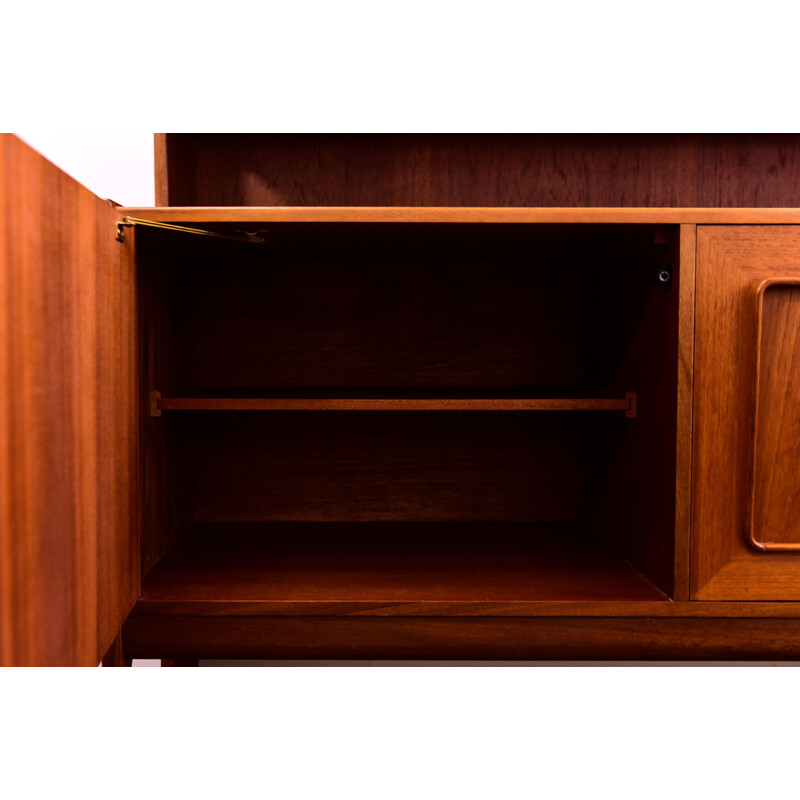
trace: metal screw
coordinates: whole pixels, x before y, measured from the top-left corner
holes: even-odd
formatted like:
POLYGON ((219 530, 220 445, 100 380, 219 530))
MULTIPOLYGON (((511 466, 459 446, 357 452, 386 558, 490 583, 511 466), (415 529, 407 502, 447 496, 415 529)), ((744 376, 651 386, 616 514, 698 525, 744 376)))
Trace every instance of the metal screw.
POLYGON ((672 274, 671 269, 667 268, 662 268, 657 271, 656 276, 658 282, 663 284, 667 284, 671 282, 672 278, 672 274))

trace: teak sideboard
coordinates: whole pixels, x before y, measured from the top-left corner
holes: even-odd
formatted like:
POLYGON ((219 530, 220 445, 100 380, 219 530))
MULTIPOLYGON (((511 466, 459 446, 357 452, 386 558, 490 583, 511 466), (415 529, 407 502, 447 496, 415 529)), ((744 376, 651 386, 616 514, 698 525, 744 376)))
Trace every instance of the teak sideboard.
POLYGON ((12 135, 0 138, 0 659, 3 665, 92 665, 145 658, 616 659, 800 659, 800 209, 800 136, 322 136, 169 134, 156 136, 157 208, 126 208, 100 200, 12 135))

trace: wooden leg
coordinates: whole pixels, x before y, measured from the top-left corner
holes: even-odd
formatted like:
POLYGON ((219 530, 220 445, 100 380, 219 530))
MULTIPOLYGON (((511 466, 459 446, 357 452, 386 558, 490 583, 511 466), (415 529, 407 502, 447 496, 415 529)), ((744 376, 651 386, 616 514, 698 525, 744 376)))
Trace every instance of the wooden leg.
POLYGON ((161 667, 198 667, 198 659, 161 659, 161 667))
POLYGON ((115 639, 106 655, 102 658, 102 667, 131 667, 131 660, 126 658, 123 653, 121 639, 119 634, 115 639))

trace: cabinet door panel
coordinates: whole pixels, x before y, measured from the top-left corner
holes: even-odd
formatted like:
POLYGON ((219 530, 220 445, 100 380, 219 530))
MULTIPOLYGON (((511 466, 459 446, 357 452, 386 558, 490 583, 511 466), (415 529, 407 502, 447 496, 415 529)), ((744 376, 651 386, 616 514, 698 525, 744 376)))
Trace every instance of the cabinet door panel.
POLYGON ((800 600, 800 384, 800 226, 702 226, 698 228, 692 537, 692 598, 706 600, 800 600))
POLYGON ((129 246, 114 241, 114 225, 118 216, 110 203, 100 200, 15 137, 0 135, 0 663, 4 665, 96 665, 112 642, 139 592, 138 451, 135 309, 135 282, 129 246))

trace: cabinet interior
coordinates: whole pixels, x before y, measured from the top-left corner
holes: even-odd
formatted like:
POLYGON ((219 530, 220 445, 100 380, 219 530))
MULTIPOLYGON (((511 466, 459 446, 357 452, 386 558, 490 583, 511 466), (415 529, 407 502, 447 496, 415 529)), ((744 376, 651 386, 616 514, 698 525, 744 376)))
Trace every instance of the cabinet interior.
POLYGON ((135 232, 142 374, 143 530, 143 602, 167 603, 665 600, 672 596, 674 574, 678 297, 677 226, 573 224, 568 225, 285 223, 266 227, 261 245, 137 227, 135 232))

